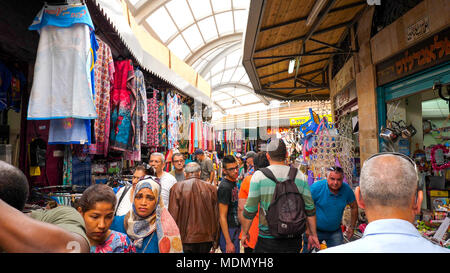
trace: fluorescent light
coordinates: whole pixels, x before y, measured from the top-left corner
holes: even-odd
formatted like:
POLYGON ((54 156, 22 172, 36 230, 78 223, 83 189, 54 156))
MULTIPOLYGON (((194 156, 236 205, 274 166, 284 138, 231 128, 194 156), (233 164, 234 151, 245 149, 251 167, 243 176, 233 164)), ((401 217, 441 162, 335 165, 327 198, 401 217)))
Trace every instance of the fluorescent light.
POLYGON ((288 73, 290 74, 293 73, 295 65, 296 60, 295 59, 291 59, 289 63, 288 73))
POLYGON ((307 18, 306 22, 306 26, 310 26, 316 19, 319 13, 320 12, 327 1, 328 0, 318 0, 313 7, 307 18))

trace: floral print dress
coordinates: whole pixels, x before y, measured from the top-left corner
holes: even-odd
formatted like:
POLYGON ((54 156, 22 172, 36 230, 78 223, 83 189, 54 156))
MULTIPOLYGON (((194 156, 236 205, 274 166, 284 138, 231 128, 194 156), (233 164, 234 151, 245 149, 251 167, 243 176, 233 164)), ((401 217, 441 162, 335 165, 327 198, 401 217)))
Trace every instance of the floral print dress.
POLYGON ((115 231, 111 230, 111 232, 109 236, 106 241, 102 244, 95 246, 91 246, 90 251, 92 253, 136 253, 136 250, 134 246, 128 236, 122 233, 115 231))

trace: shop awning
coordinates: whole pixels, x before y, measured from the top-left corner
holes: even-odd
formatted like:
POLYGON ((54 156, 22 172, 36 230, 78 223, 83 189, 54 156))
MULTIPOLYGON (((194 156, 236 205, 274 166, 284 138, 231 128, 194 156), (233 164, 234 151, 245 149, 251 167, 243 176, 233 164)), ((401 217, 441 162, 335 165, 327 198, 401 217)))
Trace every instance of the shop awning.
POLYGON ((337 54, 345 54, 349 56, 354 52, 342 45, 344 39, 350 31, 359 15, 367 6, 366 0, 252 0, 249 11, 249 16, 244 43, 243 63, 254 89, 256 93, 281 100, 325 99, 329 99, 330 89, 329 83, 330 59, 337 54))
POLYGON ((122 4, 120 0, 93 0, 102 13, 112 25, 120 38, 141 67, 159 78, 169 83, 183 93, 208 106, 212 106, 212 102, 209 96, 194 86, 167 66, 159 61, 158 59, 148 52, 144 50, 135 34, 129 24, 129 20, 124 14, 122 4))

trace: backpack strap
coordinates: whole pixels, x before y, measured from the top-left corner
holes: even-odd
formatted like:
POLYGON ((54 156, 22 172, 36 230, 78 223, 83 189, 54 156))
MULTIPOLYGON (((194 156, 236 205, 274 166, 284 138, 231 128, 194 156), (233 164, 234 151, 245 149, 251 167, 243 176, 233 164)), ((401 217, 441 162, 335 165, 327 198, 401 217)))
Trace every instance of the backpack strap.
POLYGON ((267 168, 263 168, 259 169, 265 176, 276 183, 280 183, 278 181, 271 170, 267 168))
POLYGON ((290 167, 290 169, 288 175, 288 179, 289 179, 295 183, 295 179, 297 174, 298 169, 293 167, 290 167))
MULTIPOLYGON (((265 176, 276 183, 280 183, 279 182, 276 178, 271 170, 267 168, 262 168, 260 169, 259 169, 265 176)), ((297 174, 298 169, 291 166, 288 175, 288 179, 289 179, 295 182, 295 178, 297 174)))
POLYGON ((117 210, 119 207, 121 203, 121 202, 125 196, 126 194, 132 186, 133 185, 126 185, 122 194, 118 201, 117 206, 117 208, 114 214, 115 217, 117 213, 117 210))

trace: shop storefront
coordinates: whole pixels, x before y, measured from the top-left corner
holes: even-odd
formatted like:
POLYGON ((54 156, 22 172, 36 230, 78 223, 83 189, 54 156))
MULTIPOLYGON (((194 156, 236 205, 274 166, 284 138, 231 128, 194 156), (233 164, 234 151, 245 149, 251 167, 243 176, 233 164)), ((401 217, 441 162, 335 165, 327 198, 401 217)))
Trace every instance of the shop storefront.
POLYGON ((378 112, 380 139, 380 151, 393 151, 400 152, 413 158, 418 166, 421 174, 421 182, 424 190, 423 215, 436 228, 444 220, 449 207, 448 182, 450 178, 449 151, 450 141, 449 126, 449 97, 448 92, 450 84, 450 28, 447 28, 412 46, 376 66, 378 86, 377 90, 378 112))

